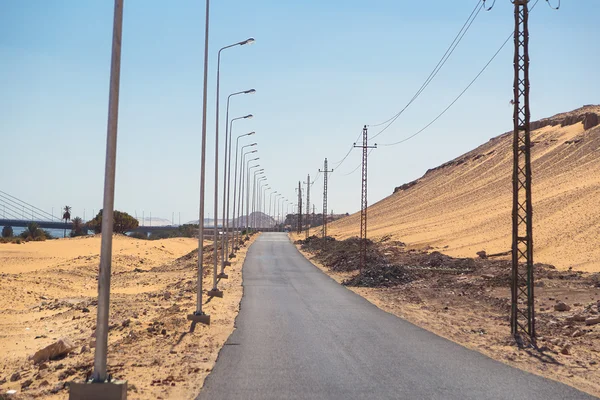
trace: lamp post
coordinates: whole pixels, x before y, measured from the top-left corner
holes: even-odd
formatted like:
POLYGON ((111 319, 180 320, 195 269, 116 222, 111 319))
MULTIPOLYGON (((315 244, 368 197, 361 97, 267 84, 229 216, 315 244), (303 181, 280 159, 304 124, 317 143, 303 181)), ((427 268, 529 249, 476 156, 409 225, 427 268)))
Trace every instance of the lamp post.
POLYGON ((217 289, 217 276, 218 254, 218 233, 219 235, 218 226, 218 160, 219 138, 219 112, 220 80, 220 66, 221 52, 226 49, 236 46, 249 44, 254 42, 253 38, 246 39, 247 40, 223 47, 218 51, 217 72, 216 97, 216 117, 215 140, 215 182, 214 205, 214 223, 215 227, 213 248, 214 247, 213 255, 214 259, 213 272, 213 289, 207 293, 210 296, 222 297, 223 293, 217 289))
MULTIPOLYGON (((266 205, 266 196, 267 192, 272 190, 271 186, 267 186, 261 191, 261 195, 259 204, 259 208, 258 209, 260 213, 261 211, 263 218, 263 222, 264 220, 264 216, 266 215, 265 211, 266 205)), ((259 218, 258 222, 262 224, 261 220, 259 218)))
POLYGON ((123 0, 115 0, 114 10, 111 67, 110 77, 107 132, 104 191, 103 203, 102 232, 98 286, 98 298, 96 338, 97 342, 94 357, 94 369, 92 377, 93 382, 102 383, 107 382, 107 359, 108 341, 111 267, 112 251, 113 217, 115 182, 119 96, 121 60, 121 39, 123 12, 123 0))
MULTIPOLYGON (((249 217, 250 211, 250 201, 249 197, 250 191, 250 185, 249 174, 248 176, 248 184, 246 208, 246 240, 250 239, 249 238, 248 233, 250 229, 249 217)), ((252 190, 252 207, 254 210, 254 205, 256 188, 257 184, 262 180, 267 178, 264 176, 257 179, 257 170, 254 175, 253 185, 252 190)), ((254 217, 253 215, 252 225, 253 227, 254 221, 254 217)), ((264 170, 259 174, 264 175, 264 170)))
POLYGON ((275 197, 275 201, 273 205, 272 217, 274 222, 274 224, 272 228, 273 233, 274 232, 278 222, 278 216, 279 204, 280 200, 282 197, 281 193, 278 193, 275 197))
MULTIPOLYGON (((231 147, 231 143, 232 127, 229 121, 229 111, 230 101, 231 97, 242 94, 252 94, 256 93, 256 89, 250 89, 245 91, 236 92, 229 95, 227 100, 226 115, 226 135, 229 139, 229 147, 228 152, 226 157, 227 163, 227 185, 226 183, 227 191, 227 216, 226 216, 228 229, 229 228, 229 213, 230 205, 229 201, 230 191, 231 147)), ((238 143, 236 140, 236 168, 234 172, 234 180, 237 173, 237 147, 238 143)), ((226 243, 228 243, 229 237, 229 229, 226 230, 226 243)), ((234 256, 233 248, 235 247, 232 242, 232 253, 230 254, 230 258, 234 256)), ((245 135, 241 135, 238 139, 243 136, 248 136, 253 134, 256 132, 252 132, 245 135)), ((235 196, 234 198, 234 210, 235 208, 235 196)), ((233 216, 235 219, 235 214, 233 211, 233 216)), ((235 182, 234 184, 234 192, 235 190, 235 182)), ((222 272, 223 276, 225 274, 222 272)))
MULTIPOLYGON (((269 200, 269 205, 268 209, 267 214, 268 217, 272 218, 271 213, 272 200, 272 196, 275 195, 275 198, 280 195, 277 191, 270 193, 269 200)), ((271 228, 270 226, 266 228, 270 231, 272 229, 268 229, 271 228)), ((269 220, 266 221, 270 222, 269 220)))
MULTIPOLYGON (((233 218, 234 224, 233 228, 232 253, 239 249, 238 245, 239 237, 237 231, 240 225, 236 211, 237 184, 238 168, 238 151, 239 139, 245 136, 249 136, 255 134, 255 132, 250 132, 250 133, 238 136, 236 143, 236 155, 235 159, 234 180, 233 213, 233 218)), ((240 187, 243 179, 243 171, 244 159, 240 166, 240 187)), ((248 147, 252 147, 257 145, 257 143, 253 143, 242 147, 241 151, 243 152, 244 148, 248 147)), ((239 214, 239 205, 237 210, 239 214)), ((241 190, 240 195, 241 197, 241 190)), ((245 159, 245 153, 244 156, 245 159)))
MULTIPOLYGON (((249 238, 248 233, 249 226, 248 225, 248 217, 249 219, 248 212, 249 197, 250 189, 250 170, 255 167, 258 167, 258 165, 250 167, 247 168, 247 176, 246 203, 247 212, 246 213, 246 240, 250 239, 249 238)), ((264 174, 264 169, 260 169, 262 170, 255 171, 254 174, 254 182, 256 182, 256 178, 257 174, 264 174)))
MULTIPOLYGON (((239 214, 243 213, 244 199, 244 190, 246 193, 246 202, 247 204, 248 195, 250 188, 249 184, 250 180, 250 170, 256 167, 259 167, 259 165, 249 166, 249 163, 255 160, 250 160, 245 164, 245 168, 242 169, 242 176, 240 180, 240 195, 238 200, 239 206, 238 215, 239 220, 243 217, 239 214), (248 184, 244 185, 244 175, 248 184)), ((248 228, 247 224, 248 220, 248 216, 246 214, 246 232, 248 228)), ((259 171, 264 171, 264 169, 260 169, 259 171)), ((241 240, 238 240, 239 243, 241 240)))
MULTIPOLYGON (((275 219, 275 226, 279 225, 280 220, 279 219, 279 210, 282 203, 283 205, 283 197, 284 196, 280 195, 278 196, 277 197, 277 202, 275 205, 275 210, 273 210, 273 214, 275 219)), ((273 231, 275 231, 275 227, 273 227, 273 231)))
MULTIPOLYGON (((221 274, 224 275, 224 269, 226 265, 230 265, 226 258, 228 243, 228 231, 229 225, 228 216, 226 219, 226 211, 228 215, 228 206, 226 201, 227 189, 228 185, 227 181, 228 163, 227 159, 228 141, 229 139, 226 132, 224 168, 223 185, 223 200, 222 229, 221 254, 221 274)), ((217 278, 216 269, 218 263, 215 258, 214 271, 213 291, 215 289, 218 296, 217 283, 217 278)), ((234 121, 242 119, 253 118, 252 113, 244 116, 232 119, 230 123, 230 128, 234 121)), ((215 181, 215 202, 218 201, 218 196, 217 191, 219 182, 215 181)), ((215 244, 219 233, 215 230, 215 244)), ((217 208, 215 205, 215 211, 217 208)), ((230 133, 231 129, 229 129, 230 133)))
POLYGON ((258 180, 254 186, 253 190, 252 209, 252 222, 251 224, 254 231, 257 230, 256 208, 258 204, 259 200, 259 196, 262 189, 263 185, 267 185, 266 179, 268 178, 264 177, 260 179, 258 179, 258 180), (258 186, 258 190, 256 190, 257 188, 258 186))
MULTIPOLYGON (((231 237, 231 249, 229 254, 229 258, 235 258, 235 253, 234 249, 235 247, 235 231, 231 231, 229 234, 229 221, 230 223, 229 215, 231 207, 230 206, 231 182, 231 153, 232 141, 231 139, 232 131, 230 127, 230 132, 229 134, 230 138, 228 160, 227 192, 227 214, 226 218, 228 223, 227 238, 226 242, 228 245, 231 237)), ((255 131, 246 134, 240 135, 236 138, 236 158, 234 174, 234 192, 233 207, 235 210, 235 177, 237 174, 237 155, 239 139, 242 137, 249 136, 255 134, 255 131)), ((235 217, 234 210, 232 210, 232 215, 234 219, 235 217)), ((233 221, 233 227, 235 230, 235 221, 233 221)), ((228 252, 228 247, 226 247, 224 252, 228 252)))

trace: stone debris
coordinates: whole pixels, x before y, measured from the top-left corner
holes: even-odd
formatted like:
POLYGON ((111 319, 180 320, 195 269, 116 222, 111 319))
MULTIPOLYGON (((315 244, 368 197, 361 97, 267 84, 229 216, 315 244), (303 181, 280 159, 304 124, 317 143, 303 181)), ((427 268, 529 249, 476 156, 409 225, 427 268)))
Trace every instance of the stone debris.
POLYGON ((594 325, 600 323, 600 316, 596 316, 594 317, 590 317, 586 319, 585 320, 586 325, 594 325))
POLYGON ((570 349, 571 351, 571 346, 570 344, 566 344, 561 350, 561 354, 565 355, 569 355, 571 354, 570 349))
POLYGON ((31 358, 34 362, 36 364, 63 356, 74 350, 75 346, 69 339, 65 338, 61 338, 56 342, 36 352, 31 358))
POLYGON ((570 306, 565 303, 561 301, 558 302, 558 303, 554 305, 555 312, 556 311, 568 311, 572 308, 570 306))

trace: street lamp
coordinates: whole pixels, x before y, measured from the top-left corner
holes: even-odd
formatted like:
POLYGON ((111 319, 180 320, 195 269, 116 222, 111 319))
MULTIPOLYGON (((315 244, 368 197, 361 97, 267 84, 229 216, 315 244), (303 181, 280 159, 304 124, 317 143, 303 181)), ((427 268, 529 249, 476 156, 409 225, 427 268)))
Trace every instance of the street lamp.
MULTIPOLYGON (((254 131, 249 133, 238 136, 236 140, 235 160, 234 177, 234 184, 233 207, 232 214, 233 218, 233 222, 232 245, 230 257, 234 256, 238 248, 237 243, 237 228, 239 228, 239 222, 236 218, 236 205, 237 187, 238 165, 238 153, 239 139, 246 136, 254 135, 256 133, 254 131)), ((256 146, 257 143, 253 143, 242 147, 241 152, 246 147, 256 146)), ((240 166, 240 179, 243 179, 241 175, 243 162, 240 166)), ((228 208, 229 210, 229 193, 230 189, 228 189, 228 199, 227 197, 228 208)), ((239 212, 239 206, 238 209, 239 212)))
POLYGON ((262 189, 262 185, 267 185, 266 179, 267 180, 266 176, 264 176, 256 181, 253 188, 252 201, 252 221, 251 226, 252 224, 253 231, 255 231, 257 227, 256 218, 256 206, 258 202, 258 199, 259 193, 262 189), (257 191, 257 185, 259 189, 257 191), (264 180, 266 182, 261 182, 264 180))
MULTIPOLYGON (((216 97, 216 118, 215 141, 215 183, 214 206, 214 223, 215 227, 213 248, 214 247, 213 255, 214 259, 213 274, 213 286, 212 290, 208 292, 209 296, 223 297, 223 292, 217 289, 218 240, 218 178, 218 155, 219 143, 218 145, 219 137, 219 107, 220 85, 220 66, 221 52, 224 50, 235 46, 249 44, 254 42, 254 38, 250 38, 244 41, 235 43, 231 45, 223 47, 218 51, 217 74, 216 97)), ((207 104, 205 100, 204 105, 207 104)))
MULTIPOLYGON (((240 185, 240 193, 238 199, 238 219, 242 219, 240 215, 243 211, 244 199, 244 188, 247 192, 249 190, 249 186, 245 189, 244 182, 244 177, 248 176, 247 180, 249 180, 250 169, 260 166, 255 164, 255 166, 249 167, 250 162, 258 160, 259 158, 252 159, 247 162, 244 160, 247 154, 255 153, 256 150, 246 153, 244 153, 242 158, 242 162, 240 166, 241 171, 240 172, 241 177, 239 187, 240 185)), ((249 146, 244 146, 242 150, 242 152, 245 147, 249 146)), ((238 244, 239 242, 239 234, 238 236, 238 244)), ((243 224, 239 223, 240 227, 243 224)))
MULTIPOLYGON (((267 213, 268 218, 269 217, 271 217, 271 215, 272 197, 275 193, 276 197, 280 195, 277 191, 274 192, 270 193, 269 200, 269 205, 267 213)), ((268 219, 266 220, 269 222, 270 222, 268 219)), ((270 228, 269 226, 268 228, 270 228)))
MULTIPOLYGON (((93 382, 105 384, 108 380, 107 371, 107 360, 109 321, 110 287, 112 251, 113 223, 116 161, 118 115, 121 59, 121 38, 123 14, 123 0, 116 0, 114 8, 111 66, 108 109, 107 137, 103 204, 102 233, 100 255, 100 264, 98 282, 98 297, 96 338, 97 342, 94 355, 94 370, 92 376, 93 382)), ((77 385, 82 390, 86 390, 81 385, 77 385)), ((81 398, 85 397, 81 393, 81 398)))
MULTIPOLYGON (((243 94, 252 94, 256 93, 256 89, 248 89, 250 90, 241 91, 230 94, 227 99, 226 116, 226 135, 225 150, 224 177, 224 194, 223 199, 225 208, 225 190, 227 190, 227 214, 226 218, 227 224, 227 228, 229 228, 229 204, 230 181, 229 177, 230 176, 231 156, 231 127, 229 119, 229 110, 231 97, 243 94), (225 175, 228 176, 226 185, 225 182, 225 175), (229 146, 227 146, 228 140, 229 142, 229 146)), ((229 235, 229 229, 227 229, 226 232, 225 243, 228 243, 229 235)), ((222 271, 221 275, 226 276, 222 271)), ((224 251, 228 251, 226 247, 224 251)), ((247 135, 255 133, 253 132, 247 135)), ((237 153, 236 158, 237 160, 237 153)))
POLYGON ((280 206, 283 202, 283 196, 279 193, 276 197, 276 201, 274 207, 273 214, 275 222, 275 226, 273 227, 273 231, 275 231, 275 227, 279 224, 279 214, 280 206))
MULTIPOLYGON (((263 222, 264 220, 266 202, 266 192, 272 190, 272 187, 268 186, 261 191, 259 204, 258 211, 262 213, 263 218, 263 222)), ((260 218, 259 217, 258 222, 262 224, 262 222, 260 218)))
MULTIPOLYGON (((231 159, 232 137, 232 127, 230 127, 229 132, 229 146, 227 160, 227 183, 226 185, 227 189, 226 200, 226 214, 227 226, 228 228, 226 232, 226 243, 225 252, 229 251, 228 250, 228 246, 230 237, 231 235, 231 251, 228 257, 233 259, 235 256, 234 247, 235 247, 233 239, 235 236, 235 232, 229 233, 230 213, 230 204, 231 184, 230 180, 231 174, 231 159)), ((237 173, 237 160, 238 142, 241 137, 249 136, 256 133, 253 131, 246 134, 240 135, 236 138, 236 158, 234 174, 234 194, 233 207, 235 210, 235 177, 237 173)), ((254 88, 247 92, 255 93, 254 88)), ((232 210, 232 215, 235 219, 235 214, 232 210)), ((233 221, 234 227, 235 229, 235 221, 233 221)), ((225 203, 225 197, 224 200, 225 203)))
POLYGON ((255 188, 259 188, 255 191, 253 191, 252 214, 252 220, 251 225, 254 231, 258 231, 257 209, 260 209, 260 194, 264 186, 268 186, 266 175, 264 178, 258 179, 255 188))
MULTIPOLYGON (((228 139, 229 141, 229 150, 231 150, 231 141, 226 132, 225 151, 223 185, 223 213, 222 217, 223 233, 223 239, 221 245, 221 273, 224 277, 224 267, 231 264, 226 258, 228 245, 229 215, 228 209, 229 205, 227 200, 226 202, 227 191, 229 184, 227 179, 228 173, 228 139)), ((253 118, 252 113, 244 116, 232 119, 230 123, 229 132, 231 133, 232 129, 232 125, 234 121, 242 119, 253 118)), ((215 201, 217 201, 217 191, 218 183, 215 181, 215 201)), ((217 264, 215 262, 215 269, 217 264)), ((216 279, 214 285, 216 286, 216 279)))
MULTIPOLYGON (((247 177, 246 202, 246 240, 250 239, 249 238, 248 234, 249 228, 249 204, 250 182, 250 170, 255 167, 254 166, 252 167, 248 167, 247 177)), ((264 168, 262 169, 254 172, 254 179, 253 181, 256 185, 256 181, 257 175, 264 174, 264 168)))

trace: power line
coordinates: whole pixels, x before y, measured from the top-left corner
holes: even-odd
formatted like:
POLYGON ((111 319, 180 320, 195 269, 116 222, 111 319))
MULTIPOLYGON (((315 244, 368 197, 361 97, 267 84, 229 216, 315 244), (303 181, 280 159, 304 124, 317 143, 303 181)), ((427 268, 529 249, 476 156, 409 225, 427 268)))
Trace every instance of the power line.
MULTIPOLYGON (((354 147, 354 144, 349 148, 349 149, 345 156, 343 157, 341 161, 335 162, 334 163, 336 168, 339 168, 344 161, 345 161, 352 151, 354 147)), ((358 141, 362 134, 362 131, 361 131, 353 143, 356 143, 358 141)))
MULTIPOLYGON (((475 82, 483 73, 493 61, 502 50, 505 46, 513 37, 514 33, 512 31, 510 34, 500 47, 475 77, 459 95, 439 114, 430 122, 421 129, 415 133, 399 141, 392 143, 380 143, 379 146, 392 146, 400 144, 405 142, 413 138, 421 133, 434 123, 450 109, 464 94, 475 82)), ((540 0, 536 0, 536 1, 531 8, 530 12, 532 11, 540 0)))
MULTIPOLYGON (((340 175, 343 176, 348 176, 352 174, 358 170, 362 165, 362 161, 361 163, 357 165, 358 166, 351 171, 351 172, 344 174, 340 175)), ((373 150, 374 149, 371 149, 368 154, 368 156, 370 155, 373 150)))
POLYGON ((405 107, 385 122, 370 126, 374 127, 388 124, 370 139, 372 140, 387 130, 400 116, 420 95, 432 81, 448 60, 464 37, 483 7, 482 1, 478 0, 475 7, 443 55, 425 81, 411 99, 405 106, 405 107))

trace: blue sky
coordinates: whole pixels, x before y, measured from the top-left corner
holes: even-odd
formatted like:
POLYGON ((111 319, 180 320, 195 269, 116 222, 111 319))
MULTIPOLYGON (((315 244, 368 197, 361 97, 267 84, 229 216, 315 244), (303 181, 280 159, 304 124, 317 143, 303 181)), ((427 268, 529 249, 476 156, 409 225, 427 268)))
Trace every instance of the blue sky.
MULTIPOLYGON (((358 148, 338 167, 333 163, 342 159, 365 124, 381 123, 401 109, 425 80, 476 4, 476 0, 414 2, 391 0, 355 1, 255 1, 223 0, 211 4, 207 192, 206 205, 212 216, 213 188, 216 55, 219 48, 255 36, 256 44, 224 50, 221 71, 221 130, 223 134, 227 94, 255 87, 257 94, 232 98, 230 117, 253 113, 254 119, 234 122, 233 136, 252 131, 271 187, 293 200, 295 186, 310 173, 314 177, 326 156, 336 171, 331 175, 329 205, 336 212, 354 212, 360 208, 360 171, 345 176, 361 162, 358 148)), ((4 167, 0 179, 0 189, 50 212, 68 203, 77 216, 101 208, 103 183, 113 3, 109 1, 0 1, 0 147, 4 167)), ((204 1, 125 0, 116 194, 116 208, 133 214, 168 218, 181 212, 182 222, 198 218, 199 189, 204 1)), ((369 203, 382 199, 396 187, 512 128, 512 46, 510 42, 475 84, 440 120, 420 135, 401 145, 376 149, 369 159, 369 203)), ((600 4, 597 0, 563 1, 560 11, 552 11, 542 0, 531 14, 531 108, 533 120, 600 101, 597 70, 600 60, 598 48, 600 4)), ((428 88, 376 142, 387 143, 402 139, 424 126, 457 96, 490 58, 513 29, 512 6, 508 0, 497 0, 492 12, 481 12, 449 61, 428 88)), ((312 202, 321 210, 322 175, 313 187, 312 202)))

